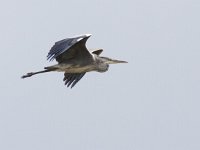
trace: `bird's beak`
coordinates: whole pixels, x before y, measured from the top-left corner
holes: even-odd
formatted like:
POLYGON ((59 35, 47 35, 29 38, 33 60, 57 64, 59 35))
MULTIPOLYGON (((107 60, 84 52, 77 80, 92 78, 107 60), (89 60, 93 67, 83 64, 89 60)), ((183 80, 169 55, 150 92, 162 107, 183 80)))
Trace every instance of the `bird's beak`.
POLYGON ((111 64, 124 63, 128 63, 128 62, 120 60, 113 59, 105 57, 100 57, 104 59, 104 60, 107 64, 111 64))
POLYGON ((111 60, 107 61, 108 64, 112 64, 123 63, 129 63, 126 61, 119 60, 109 59, 111 60))

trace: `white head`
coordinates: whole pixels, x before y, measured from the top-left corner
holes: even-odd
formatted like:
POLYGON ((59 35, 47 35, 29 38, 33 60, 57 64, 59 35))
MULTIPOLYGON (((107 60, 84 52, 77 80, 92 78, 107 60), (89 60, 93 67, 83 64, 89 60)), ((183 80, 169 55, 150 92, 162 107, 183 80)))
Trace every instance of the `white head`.
POLYGON ((116 60, 111 59, 106 57, 99 57, 97 58, 98 60, 98 70, 96 71, 100 72, 104 72, 108 70, 109 66, 109 64, 125 63, 128 63, 126 61, 116 60))

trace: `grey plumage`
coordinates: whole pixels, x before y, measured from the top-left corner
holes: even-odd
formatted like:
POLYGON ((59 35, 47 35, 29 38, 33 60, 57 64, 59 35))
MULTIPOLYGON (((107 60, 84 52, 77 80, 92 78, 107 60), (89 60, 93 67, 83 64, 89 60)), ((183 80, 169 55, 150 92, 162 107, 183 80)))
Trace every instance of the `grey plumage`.
POLYGON ((65 72, 64 74, 64 78, 63 80, 67 86, 67 87, 71 86, 71 88, 74 87, 77 82, 84 76, 86 72, 93 71, 104 72, 108 70, 109 64, 120 63, 127 63, 126 61, 114 60, 106 57, 102 57, 98 56, 102 53, 103 49, 99 49, 89 52, 85 45, 87 40, 91 35, 90 34, 86 34, 84 35, 78 36, 70 38, 64 39, 55 43, 48 53, 47 58, 50 62, 51 61, 55 59, 58 63, 58 64, 51 66, 45 67, 43 71, 33 72, 28 73, 21 78, 24 78, 29 77, 36 74, 53 71, 58 71, 65 72))

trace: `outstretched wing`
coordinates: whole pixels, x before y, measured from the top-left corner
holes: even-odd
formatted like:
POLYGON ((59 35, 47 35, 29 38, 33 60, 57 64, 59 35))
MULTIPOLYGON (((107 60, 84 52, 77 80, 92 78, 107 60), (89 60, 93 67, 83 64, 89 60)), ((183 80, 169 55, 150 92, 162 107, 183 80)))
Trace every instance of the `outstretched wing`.
POLYGON ((83 35, 71 38, 64 39, 55 43, 56 44, 52 47, 47 56, 47 59, 51 61, 54 59, 55 59, 59 62, 61 62, 68 59, 72 58, 78 54, 84 55, 88 55, 89 56, 90 54, 85 45, 85 44, 87 40, 91 35, 92 34, 87 34, 83 35))
POLYGON ((65 73, 64 76, 63 81, 65 82, 65 86, 66 84, 68 88, 71 84, 71 88, 73 88, 78 81, 86 74, 84 73, 65 73))

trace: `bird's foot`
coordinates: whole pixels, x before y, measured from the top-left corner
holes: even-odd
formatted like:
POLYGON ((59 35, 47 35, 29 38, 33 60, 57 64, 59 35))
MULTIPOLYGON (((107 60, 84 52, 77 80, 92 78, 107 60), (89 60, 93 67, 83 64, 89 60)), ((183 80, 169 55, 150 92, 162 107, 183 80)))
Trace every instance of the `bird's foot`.
POLYGON ((35 74, 31 72, 30 73, 26 73, 28 74, 22 76, 21 78, 25 78, 30 77, 35 74))

